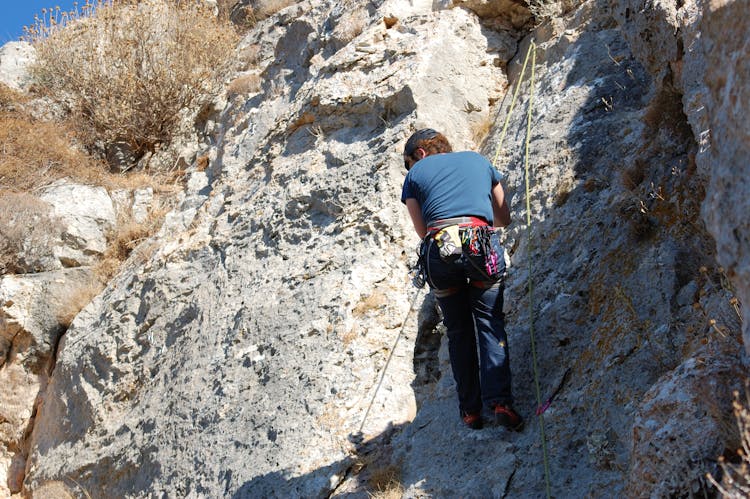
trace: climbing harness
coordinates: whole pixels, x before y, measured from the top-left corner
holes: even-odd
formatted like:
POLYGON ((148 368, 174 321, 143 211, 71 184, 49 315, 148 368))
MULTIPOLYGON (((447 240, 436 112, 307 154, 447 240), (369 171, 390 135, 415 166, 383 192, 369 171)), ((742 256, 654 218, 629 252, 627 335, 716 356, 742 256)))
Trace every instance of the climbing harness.
MULTIPOLYGON (((493 166, 496 166, 497 161, 519 91, 530 56, 531 58, 531 74, 529 83, 530 91, 527 115, 527 127, 525 141, 524 165, 525 173, 525 185, 528 261, 529 326, 529 332, 531 343, 534 383, 538 408, 545 406, 541 400, 541 395, 534 326, 533 277, 533 256, 531 222, 529 149, 531 133, 531 122, 532 118, 535 78, 536 44, 531 40, 528 49, 504 125, 493 162, 493 166)), ((543 414, 544 410, 537 410, 540 426, 540 435, 542 447, 545 478, 545 490, 547 499, 551 498, 550 473, 548 453, 545 431, 545 426, 543 414)), ((549 400, 550 405, 554 395, 549 400)))

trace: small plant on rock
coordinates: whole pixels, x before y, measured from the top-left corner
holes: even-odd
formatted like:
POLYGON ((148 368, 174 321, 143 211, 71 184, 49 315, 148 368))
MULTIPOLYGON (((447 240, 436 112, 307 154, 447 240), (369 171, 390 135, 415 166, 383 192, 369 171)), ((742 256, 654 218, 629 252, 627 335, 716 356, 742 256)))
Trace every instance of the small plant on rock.
POLYGON ((735 392, 735 398, 733 405, 741 440, 741 449, 737 449, 736 458, 731 462, 723 456, 719 457, 719 464, 722 472, 721 477, 717 478, 708 473, 707 479, 717 488, 723 498, 734 499, 747 498, 750 494, 750 389, 746 386, 745 404, 740 402, 739 393, 735 392))

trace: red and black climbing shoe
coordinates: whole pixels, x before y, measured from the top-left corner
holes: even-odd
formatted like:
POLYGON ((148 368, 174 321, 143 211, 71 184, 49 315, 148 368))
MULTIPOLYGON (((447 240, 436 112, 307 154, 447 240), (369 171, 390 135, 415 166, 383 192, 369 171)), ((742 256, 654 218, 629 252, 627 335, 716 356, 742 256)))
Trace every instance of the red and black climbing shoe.
POLYGON ((483 422, 481 416, 479 412, 467 412, 461 411, 462 419, 465 425, 472 429, 477 430, 481 429, 483 426, 483 422))
POLYGON ((495 421, 499 424, 513 431, 522 431, 524 427, 524 420, 511 406, 498 404, 494 406, 494 411, 495 421))

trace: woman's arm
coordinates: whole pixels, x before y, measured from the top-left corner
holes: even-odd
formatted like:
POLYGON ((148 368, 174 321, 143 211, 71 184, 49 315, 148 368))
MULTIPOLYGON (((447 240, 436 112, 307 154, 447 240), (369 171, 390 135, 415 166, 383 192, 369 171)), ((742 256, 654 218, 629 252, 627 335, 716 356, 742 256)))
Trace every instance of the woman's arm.
POLYGON ((421 211, 421 207, 416 199, 412 198, 406 198, 406 205, 413 224, 415 230, 420 238, 423 239, 427 233, 427 229, 425 221, 423 219, 421 211))
POLYGON ((497 227, 507 227, 511 222, 510 212, 501 183, 497 183, 492 190, 493 225, 497 227))

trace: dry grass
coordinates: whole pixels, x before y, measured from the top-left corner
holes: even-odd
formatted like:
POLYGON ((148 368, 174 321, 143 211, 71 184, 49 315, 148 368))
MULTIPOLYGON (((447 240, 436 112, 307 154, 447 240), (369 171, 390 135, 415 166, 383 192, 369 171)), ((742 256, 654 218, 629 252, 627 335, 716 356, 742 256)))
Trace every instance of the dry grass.
POLYGON ((564 205, 567 201, 574 188, 574 183, 572 179, 564 179, 557 187, 554 195, 553 202, 556 207, 560 207, 564 205))
POLYGON ((239 51, 238 56, 238 60, 244 63, 245 70, 246 69, 257 66, 260 61, 261 55, 261 50, 259 44, 250 44, 239 51))
POLYGON ((168 178, 156 178, 141 173, 125 176, 109 172, 104 162, 94 158, 77 146, 81 141, 78 137, 74 126, 68 122, 41 121, 30 115, 24 108, 28 97, 0 84, 0 191, 33 192, 58 179, 67 178, 75 182, 94 185, 99 185, 109 188, 135 188, 148 185, 174 182, 168 178))
POLYGON ((707 478, 718 490, 723 498, 740 499, 747 498, 750 494, 750 392, 746 386, 745 400, 744 404, 740 402, 739 393, 735 392, 735 399, 733 403, 734 411, 741 440, 741 448, 737 450, 736 454, 730 463, 725 456, 720 456, 718 459, 722 474, 718 479, 707 473, 707 478))
POLYGON ((632 191, 636 189, 644 180, 647 167, 646 161, 640 158, 635 160, 633 165, 622 172, 621 177, 624 187, 632 191))
POLYGON ((231 58, 238 37, 230 24, 217 19, 204 2, 175 2, 168 0, 141 0, 100 4, 87 15, 66 23, 63 29, 43 31, 34 39, 38 59, 33 71, 37 84, 73 112, 89 145, 126 143, 137 159, 168 142, 177 129, 184 109, 199 109, 210 100, 219 87, 224 71, 231 58))
POLYGON ((339 19, 333 31, 333 37, 340 43, 344 45, 352 41, 363 32, 369 21, 369 16, 367 10, 362 6, 357 6, 352 3, 339 19))
POLYGON ((52 215, 50 205, 27 193, 0 192, 0 274, 33 272, 44 268, 44 262, 48 259, 53 257, 53 246, 61 236, 63 228, 61 223, 52 215))
POLYGON ((23 105, 29 99, 26 95, 13 89, 2 83, 0 83, 0 110, 14 110, 19 106, 23 105))
POLYGON ((103 177, 108 175, 102 163, 93 159, 84 152, 71 146, 77 141, 69 124, 37 121, 23 111, 0 111, 0 189, 19 191, 32 191, 62 177, 66 177, 86 183, 105 183, 103 177))
POLYGON ((102 281, 94 280, 87 285, 79 287, 72 290, 70 294, 66 297, 66 301, 58 312, 56 318, 59 325, 65 329, 69 328, 74 319, 82 309, 92 301, 94 297, 98 295, 104 287, 102 281))
POLYGON ((494 120, 492 114, 488 113, 484 118, 473 123, 470 130, 472 140, 479 149, 489 134, 494 124, 494 120))
POLYGON ((367 494, 373 499, 399 499, 403 496, 404 488, 401 482, 401 472, 399 467, 395 465, 389 465, 371 471, 368 480, 368 484, 371 491, 367 494))
POLYGON ((134 251, 138 252, 139 262, 145 262, 155 250, 155 245, 146 243, 147 240, 159 230, 169 209, 167 206, 152 207, 147 219, 143 223, 138 223, 132 220, 123 220, 119 221, 114 232, 110 234, 108 247, 104 255, 95 266, 94 271, 101 282, 108 282, 118 271, 123 262, 130 258, 134 251))
POLYGON ((227 91, 229 98, 232 99, 239 96, 243 96, 255 93, 260 91, 262 81, 259 75, 250 73, 242 75, 234 79, 229 85, 227 91))
POLYGON ((356 317, 363 317, 371 313, 382 309, 387 303, 387 297, 380 291, 376 291, 357 304, 353 310, 353 315, 356 317))
POLYGON ((292 5, 298 3, 296 0, 256 0, 250 5, 240 5, 236 2, 223 0, 219 0, 224 6, 220 5, 220 17, 228 17, 240 30, 244 31, 253 27, 259 22, 292 5))
POLYGON ((34 499, 74 499, 75 497, 74 492, 61 481, 49 481, 33 490, 31 497, 34 499))
POLYGON ((255 2, 255 6, 253 9, 253 14, 256 20, 259 21, 267 18, 289 6, 293 5, 298 2, 295 0, 259 0, 255 2))

